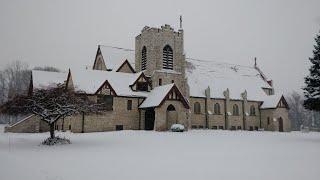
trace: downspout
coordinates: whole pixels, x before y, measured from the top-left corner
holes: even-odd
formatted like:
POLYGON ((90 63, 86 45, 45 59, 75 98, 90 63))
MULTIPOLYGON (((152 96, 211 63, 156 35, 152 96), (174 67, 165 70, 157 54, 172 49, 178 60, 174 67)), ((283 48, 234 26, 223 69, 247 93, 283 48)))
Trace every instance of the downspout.
POLYGON ((245 107, 244 109, 245 103, 243 99, 242 103, 242 107, 243 117, 243 130, 246 130, 246 123, 245 125, 246 116, 245 107))
POLYGON ((142 110, 138 109, 139 115, 139 121, 138 126, 138 130, 141 130, 141 111, 142 110))
POLYGON ((227 110, 227 100, 226 98, 224 104, 225 118, 225 128, 227 131, 227 119, 228 121, 227 115, 228 117, 227 110))
POLYGON ((259 119, 260 123, 259 126, 261 127, 259 127, 261 130, 262 126, 261 113, 260 109, 258 107, 259 113, 259 119))
POLYGON ((229 116, 228 114, 228 110, 227 105, 228 107, 229 100, 230 96, 229 98, 230 92, 229 94, 229 90, 228 88, 223 92, 225 99, 225 104, 224 102, 225 106, 224 105, 225 109, 225 128, 226 130, 229 129, 228 126, 229 125, 228 120, 229 119, 228 116, 229 116))
POLYGON ((208 100, 210 97, 210 88, 208 85, 208 87, 205 91, 206 98, 205 99, 205 128, 208 129, 209 127, 208 121, 209 117, 208 110, 208 100))
POLYGON ((247 91, 245 90, 242 94, 241 92, 242 99, 243 97, 242 106, 243 120, 243 130, 246 130, 246 117, 247 115, 246 116, 247 111, 246 113, 247 110, 245 105, 247 104, 247 91))
POLYGON ((205 128, 208 129, 208 100, 206 97, 205 102, 205 128))
POLYGON ((85 114, 86 113, 82 112, 82 129, 81 133, 84 133, 84 126, 85 114))
POLYGON ((138 130, 141 130, 141 109, 139 108, 140 102, 140 98, 138 98, 138 119, 139 117, 138 122, 138 130))

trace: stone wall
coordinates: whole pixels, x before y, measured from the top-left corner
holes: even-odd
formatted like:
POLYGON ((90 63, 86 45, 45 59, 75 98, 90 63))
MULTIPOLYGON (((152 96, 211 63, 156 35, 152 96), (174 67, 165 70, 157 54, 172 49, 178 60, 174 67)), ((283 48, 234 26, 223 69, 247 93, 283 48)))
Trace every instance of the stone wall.
POLYGON ((98 53, 96 57, 95 62, 93 69, 96 70, 101 70, 106 71, 107 69, 105 62, 100 51, 100 48, 99 51, 96 53, 98 53))
POLYGON ((32 115, 30 116, 29 116, 23 120, 20 121, 10 126, 5 127, 5 132, 23 133, 33 133, 40 132, 40 118, 38 116, 32 115))
POLYGON ((155 108, 155 130, 158 131, 166 131, 170 129, 171 125, 176 123, 184 125, 187 129, 190 125, 189 126, 190 123, 188 117, 188 111, 183 105, 180 101, 172 100, 167 100, 159 107, 155 108), (167 112, 167 109, 169 105, 173 105, 175 108, 176 112, 167 112), (172 120, 173 119, 169 119, 176 115, 176 119, 172 120), (174 115, 172 114, 175 113, 174 115))
POLYGON ((123 130, 139 130, 139 116, 138 103, 142 101, 141 99, 137 98, 114 97, 113 104, 113 111, 106 111, 102 113, 96 114, 90 114, 88 115, 78 114, 74 116, 59 120, 56 125, 58 126, 58 130, 70 130, 73 132, 90 132, 107 131, 111 131, 116 130, 117 125, 123 126, 123 130), (127 104, 128 100, 132 100, 132 110, 127 110, 127 104), (63 129, 62 128, 63 125, 63 129))
POLYGON ((261 112, 262 128, 266 129, 264 130, 275 131, 279 131, 279 118, 281 117, 283 121, 283 128, 284 132, 290 132, 291 130, 291 123, 288 117, 288 109, 284 108, 276 108, 274 109, 262 109, 261 112), (269 118, 269 122, 268 124, 268 120, 269 118))
MULTIPOLYGON (((256 129, 260 127, 260 115, 259 106, 260 102, 235 100, 231 100, 227 101, 227 106, 225 107, 225 99, 209 99, 207 103, 208 107, 208 129, 217 129, 221 128, 226 129, 230 129, 233 127, 237 129, 239 128, 247 130, 250 130, 250 127, 256 129), (217 102, 220 106, 220 114, 214 114, 214 106, 217 102), (233 115, 233 106, 234 104, 238 105, 239 109, 239 115, 233 115), (255 107, 256 113, 255 115, 250 115, 250 108, 252 104, 255 107), (246 108, 244 109, 247 113, 243 112, 243 104, 246 108), (225 109, 227 109, 227 112, 231 112, 226 114, 225 109), (246 127, 244 129, 244 122, 246 127), (226 126, 227 123, 227 128, 226 126)), ((191 109, 191 121, 193 128, 206 128, 205 102, 205 98, 199 98, 191 97, 189 101, 191 109), (194 114, 194 103, 199 102, 201 106, 201 114, 194 114)))
POLYGON ((118 72, 129 73, 133 73, 131 69, 127 63, 125 63, 118 71, 118 72))

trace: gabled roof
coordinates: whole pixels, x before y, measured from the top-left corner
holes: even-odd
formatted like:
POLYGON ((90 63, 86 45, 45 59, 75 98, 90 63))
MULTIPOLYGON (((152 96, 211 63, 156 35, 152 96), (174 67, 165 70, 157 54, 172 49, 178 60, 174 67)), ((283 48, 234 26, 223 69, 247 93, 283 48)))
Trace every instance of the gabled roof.
POLYGON ((120 66, 116 71, 116 72, 120 72, 120 71, 126 64, 128 66, 132 73, 133 73, 137 72, 135 70, 127 59, 120 65, 120 66))
POLYGON ((76 92, 82 92, 88 94, 95 94, 102 85, 107 81, 118 96, 131 96, 146 97, 148 93, 144 92, 137 92, 132 90, 130 86, 131 85, 136 81, 136 79, 140 77, 143 72, 135 73, 126 73, 109 71, 91 70, 79 70, 71 69, 70 71, 73 82, 74 87, 76 92))
POLYGON ((288 107, 288 105, 283 95, 281 94, 275 94, 277 95, 272 95, 264 97, 264 99, 263 103, 260 108, 263 109, 272 109, 277 108, 281 100, 282 101, 283 101, 287 109, 288 107))
POLYGON ((186 108, 189 108, 189 106, 187 102, 178 89, 175 85, 176 84, 169 84, 165 85, 156 87, 151 91, 147 97, 142 103, 139 107, 140 108, 144 108, 157 107, 161 105, 165 100, 168 96, 171 91, 174 90, 177 92, 180 97, 180 100, 186 108))
POLYGON ((127 60, 131 67, 131 68, 134 67, 135 61, 135 54, 134 50, 122 48, 108 46, 100 45, 99 47, 103 58, 105 63, 108 70, 117 71, 121 66, 127 60))
POLYGON ((150 93, 148 96, 139 107, 140 108, 156 107, 160 105, 163 100, 172 88, 175 85, 173 84, 169 84, 167 85, 159 86, 154 88, 150 93))
POLYGON ((195 97, 205 97, 205 90, 209 85, 211 92, 211 98, 225 98, 223 93, 228 87, 230 94, 230 99, 242 99, 241 94, 247 90, 247 99, 254 101, 263 101, 263 99, 266 95, 262 88, 272 88, 267 82, 262 79, 260 73, 253 67, 243 66, 217 62, 213 61, 208 61, 198 60, 187 58, 187 68, 186 73, 188 80, 188 84, 190 88, 190 96, 195 97))
POLYGON ((62 84, 66 81, 67 77, 67 73, 65 72, 52 72, 36 70, 32 70, 32 83, 33 89, 40 89, 52 87, 56 87, 58 84, 62 84))

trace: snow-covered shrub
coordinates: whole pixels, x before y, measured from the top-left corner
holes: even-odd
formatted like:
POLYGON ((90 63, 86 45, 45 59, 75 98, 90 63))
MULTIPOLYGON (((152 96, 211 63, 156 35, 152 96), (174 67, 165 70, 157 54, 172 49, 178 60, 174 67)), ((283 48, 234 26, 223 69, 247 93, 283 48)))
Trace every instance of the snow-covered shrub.
POLYGON ((183 132, 185 129, 183 125, 179 124, 173 124, 170 129, 171 129, 172 132, 183 132))
POLYGON ((61 138, 58 136, 57 136, 53 138, 50 137, 46 139, 42 142, 42 145, 50 145, 48 146, 56 145, 71 144, 71 141, 70 140, 65 138, 61 138))

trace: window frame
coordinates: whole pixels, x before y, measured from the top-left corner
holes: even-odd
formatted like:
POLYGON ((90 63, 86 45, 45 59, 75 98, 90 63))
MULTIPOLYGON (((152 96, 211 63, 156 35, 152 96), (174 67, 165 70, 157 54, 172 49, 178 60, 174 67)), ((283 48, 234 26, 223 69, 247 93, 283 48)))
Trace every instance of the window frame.
POLYGON ((147 50, 146 46, 143 46, 141 53, 141 69, 142 71, 147 69, 147 50))
POLYGON ((221 111, 220 104, 219 103, 215 103, 214 106, 214 114, 217 115, 221 115, 221 111))
POLYGON ((173 70, 174 59, 173 56, 173 50, 171 46, 167 44, 167 45, 164 46, 163 50, 162 65, 163 69, 168 69, 173 70))
POLYGON ((100 103, 104 105, 104 110, 109 111, 113 111, 114 107, 113 109, 114 101, 114 97, 111 95, 98 95, 97 99, 97 103, 100 104, 100 103), (108 100, 111 100, 111 104, 108 104, 107 100, 109 99, 107 98, 111 98, 108 100))
POLYGON ((237 104, 234 104, 233 107, 233 114, 231 115, 236 116, 240 116, 239 107, 237 104))
POLYGON ((127 100, 127 111, 131 111, 132 109, 132 103, 133 103, 131 99, 127 100))
POLYGON ((194 114, 201 114, 201 104, 199 102, 195 102, 194 105, 194 114))

